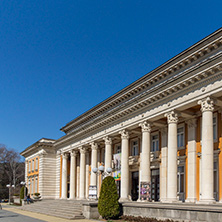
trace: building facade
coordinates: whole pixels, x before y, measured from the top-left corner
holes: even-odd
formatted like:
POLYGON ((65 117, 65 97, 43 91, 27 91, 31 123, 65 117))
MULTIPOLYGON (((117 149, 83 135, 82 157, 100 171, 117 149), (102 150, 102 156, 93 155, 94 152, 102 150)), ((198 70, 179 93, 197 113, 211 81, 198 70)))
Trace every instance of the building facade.
POLYGON ((58 140, 39 141, 31 146, 21 153, 26 159, 26 174, 27 182, 34 180, 37 188, 30 188, 32 194, 34 190, 39 191, 43 198, 70 199, 89 199, 98 197, 102 179, 102 175, 91 170, 103 165, 105 170, 112 168, 112 174, 115 178, 121 202, 143 200, 167 202, 175 202, 180 201, 196 203, 213 203, 222 201, 222 91, 222 28, 215 32, 192 46, 149 73, 73 120, 60 129, 66 134, 58 140), (35 171, 37 165, 35 161, 39 164, 39 170, 35 171), (34 159, 34 166, 31 164, 34 159))

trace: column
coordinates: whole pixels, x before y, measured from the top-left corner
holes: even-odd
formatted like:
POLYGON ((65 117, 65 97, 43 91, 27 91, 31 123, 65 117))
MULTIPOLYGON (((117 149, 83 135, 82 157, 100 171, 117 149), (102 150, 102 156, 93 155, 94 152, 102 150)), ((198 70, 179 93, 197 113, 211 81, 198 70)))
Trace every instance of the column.
POLYGON ((86 151, 86 168, 85 177, 86 175, 85 180, 85 198, 88 199, 89 195, 89 153, 90 152, 86 151))
POLYGON ((85 177, 86 161, 86 149, 82 147, 78 150, 80 150, 80 190, 79 199, 85 199, 85 177))
POLYGON ((105 142, 105 170, 108 168, 112 168, 112 142, 111 138, 109 138, 108 136, 104 138, 105 142))
POLYGON ((201 151, 202 155, 201 156, 202 161, 201 168, 201 178, 202 176, 201 184, 202 190, 200 202, 207 203, 212 203, 216 200, 214 200, 213 189, 213 180, 214 182, 213 173, 213 148, 214 150, 213 143, 213 111, 214 109, 213 104, 213 100, 208 97, 198 102, 201 106, 202 116, 202 146, 201 151))
POLYGON ((187 197, 186 202, 196 202, 196 119, 191 119, 186 122, 188 127, 188 156, 187 154, 188 160, 188 171, 187 178, 188 182, 187 193, 187 197))
POLYGON ((121 192, 120 201, 128 201, 129 199, 129 162, 129 133, 125 130, 123 130, 120 132, 121 136, 121 192))
POLYGON ((67 163, 68 155, 67 153, 63 153, 62 158, 62 193, 61 198, 63 199, 67 199, 67 163))
MULTIPOLYGON (((151 178, 150 161, 150 145, 151 147, 150 136, 151 128, 150 124, 145 121, 146 122, 144 122, 138 125, 142 128, 142 148, 141 159, 140 168, 141 172, 140 183, 146 182, 150 183, 151 182, 151 178)), ((151 188, 151 183, 150 186, 151 188)))
MULTIPOLYGON (((99 174, 97 174, 97 198, 99 198, 100 190, 100 181, 101 175, 99 174)), ((97 169, 98 169, 101 163, 100 162, 100 152, 101 154, 100 149, 98 149, 97 152, 97 169)))
POLYGON ((167 128, 163 128, 162 130, 161 128, 161 157, 160 174, 160 201, 162 202, 166 202, 167 198, 167 158, 168 160, 167 156, 168 152, 167 145, 167 128))
POLYGON ((168 154, 167 167, 168 165, 167 172, 167 200, 168 202, 172 202, 177 201, 177 129, 178 115, 173 111, 172 111, 164 115, 167 117, 168 125, 168 154))
POLYGON ((80 156, 78 152, 77 159, 77 172, 76 170, 77 174, 77 178, 76 176, 77 180, 76 186, 77 184, 76 191, 76 198, 79 199, 80 195, 80 156))
POLYGON ((92 169, 95 168, 97 168, 97 156, 98 144, 93 142, 92 144, 91 142, 91 151, 92 149, 91 154, 91 178, 90 185, 92 186, 96 186, 97 182, 96 184, 97 178, 96 179, 97 175, 94 173, 93 173, 92 169))
POLYGON ((73 150, 70 153, 71 157, 70 168, 70 199, 74 199, 75 198, 76 182, 76 162, 77 152, 73 150))

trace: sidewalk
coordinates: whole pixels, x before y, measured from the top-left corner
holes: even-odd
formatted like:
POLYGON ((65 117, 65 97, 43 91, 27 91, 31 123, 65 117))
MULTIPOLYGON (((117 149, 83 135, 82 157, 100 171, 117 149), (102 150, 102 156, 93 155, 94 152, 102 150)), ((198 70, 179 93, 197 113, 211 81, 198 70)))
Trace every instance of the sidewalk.
POLYGON ((99 220, 96 220, 83 219, 77 220, 69 220, 61 218, 50 216, 38 213, 26 211, 20 209, 19 207, 6 204, 4 204, 3 202, 2 207, 4 210, 19 214, 31 217, 37 219, 42 220, 48 222, 68 222, 72 221, 79 222, 95 222, 99 220))

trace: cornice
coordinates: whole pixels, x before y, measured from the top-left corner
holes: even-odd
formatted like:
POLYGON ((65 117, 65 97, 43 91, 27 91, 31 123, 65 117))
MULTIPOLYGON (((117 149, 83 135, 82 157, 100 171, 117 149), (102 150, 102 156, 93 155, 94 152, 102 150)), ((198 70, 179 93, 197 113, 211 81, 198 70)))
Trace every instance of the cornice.
POLYGON ((107 114, 108 112, 112 112, 114 108, 116 108, 126 101, 130 101, 129 100, 142 92, 145 92, 153 88, 160 83, 164 81, 169 81, 169 79, 174 77, 174 75, 183 70, 188 70, 191 65, 199 61, 204 59, 218 49, 222 44, 222 29, 220 29, 215 32, 192 46, 149 73, 117 93, 102 102, 88 111, 76 118, 70 122, 65 126, 60 129, 66 133, 72 133, 72 128, 77 130, 82 127, 85 123, 90 121, 93 122, 102 116, 107 114))
POLYGON ((162 86, 158 86, 156 90, 152 92, 153 89, 147 92, 144 97, 135 98, 128 101, 120 107, 108 115, 101 117, 100 119, 94 120, 94 123, 89 122, 82 128, 78 128, 78 131, 72 133, 64 136, 55 143, 58 144, 64 139, 68 137, 78 136, 78 137, 82 135, 90 132, 94 130, 102 127, 107 126, 111 123, 113 124, 120 119, 124 119, 125 117, 129 118, 129 116, 144 109, 150 109, 156 106, 163 101, 168 101, 171 99, 183 94, 188 90, 201 85, 201 82, 205 82, 212 78, 222 78, 221 69, 222 71, 222 65, 221 58, 217 58, 212 66, 208 67, 210 63, 203 64, 206 66, 196 69, 197 68, 191 69, 190 68, 189 72, 179 73, 178 74, 177 78, 174 78, 174 81, 165 83, 167 84, 162 84, 162 86))

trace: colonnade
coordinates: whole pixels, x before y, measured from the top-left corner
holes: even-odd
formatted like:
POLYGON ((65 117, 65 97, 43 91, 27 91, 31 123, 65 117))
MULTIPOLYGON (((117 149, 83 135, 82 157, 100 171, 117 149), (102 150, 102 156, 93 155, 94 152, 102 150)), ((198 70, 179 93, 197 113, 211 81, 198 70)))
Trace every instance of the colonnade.
MULTIPOLYGON (((160 177, 160 201, 165 202, 174 202, 178 201, 177 196, 177 176, 178 158, 177 137, 178 113, 174 110, 165 114, 167 121, 167 127, 161 128, 161 154, 160 177)), ((210 203, 214 201, 213 192, 213 112, 214 108, 212 99, 208 97, 197 102, 201 105, 202 119, 202 159, 201 170, 202 174, 201 187, 201 195, 200 202, 210 203)), ((86 148, 83 147, 79 148, 80 158, 80 175, 79 182, 76 174, 77 160, 77 151, 73 149, 70 153, 71 158, 70 169, 70 199, 78 198, 81 199, 88 199, 88 185, 95 186, 98 184, 97 179, 98 175, 92 172, 93 168, 97 167, 100 162, 98 153, 99 151, 97 142, 90 143, 91 157, 91 169, 90 184, 87 178, 89 178, 88 171, 89 173, 89 154, 86 148), (78 190, 78 182, 79 184, 79 191, 75 191, 78 190), (75 195, 77 192, 80 194, 75 195)), ((188 128, 188 149, 187 153, 188 163, 188 174, 187 178, 188 182, 186 202, 196 202, 196 126, 196 119, 194 118, 186 121, 188 128)), ((150 140, 152 124, 146 121, 140 123, 142 138, 142 146, 140 168, 140 182, 151 182, 150 158, 151 144, 150 140)), ((129 200, 129 134, 127 130, 123 130, 118 133, 121 137, 121 188, 120 201, 125 201, 129 200)), ((68 154, 64 152, 62 160, 62 187, 61 198, 66 199, 67 197, 67 160, 68 154)), ((112 167, 112 139, 107 136, 103 139, 105 143, 105 169, 112 167)))

